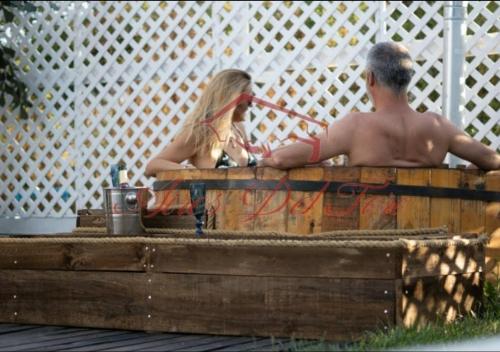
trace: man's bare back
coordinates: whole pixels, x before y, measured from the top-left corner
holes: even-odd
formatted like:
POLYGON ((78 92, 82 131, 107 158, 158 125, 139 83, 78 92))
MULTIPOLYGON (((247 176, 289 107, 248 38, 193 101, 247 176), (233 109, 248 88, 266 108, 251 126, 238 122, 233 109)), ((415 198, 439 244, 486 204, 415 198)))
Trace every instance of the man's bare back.
POLYGON ((434 166, 439 166, 444 159, 448 150, 449 142, 446 130, 443 126, 443 118, 433 113, 421 113, 408 109, 408 111, 388 112, 358 113, 354 118, 357 126, 353 130, 353 137, 349 155, 349 165, 354 166, 368 165, 373 166, 399 166, 403 167, 434 166))

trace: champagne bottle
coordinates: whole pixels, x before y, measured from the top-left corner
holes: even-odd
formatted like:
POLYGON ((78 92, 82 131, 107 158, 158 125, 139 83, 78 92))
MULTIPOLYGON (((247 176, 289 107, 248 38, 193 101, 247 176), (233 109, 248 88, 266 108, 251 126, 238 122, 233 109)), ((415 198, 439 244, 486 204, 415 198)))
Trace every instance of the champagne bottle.
POLYGON ((129 183, 127 170, 126 165, 125 163, 121 162, 118 167, 119 175, 119 187, 122 188, 127 188, 129 187, 129 183))

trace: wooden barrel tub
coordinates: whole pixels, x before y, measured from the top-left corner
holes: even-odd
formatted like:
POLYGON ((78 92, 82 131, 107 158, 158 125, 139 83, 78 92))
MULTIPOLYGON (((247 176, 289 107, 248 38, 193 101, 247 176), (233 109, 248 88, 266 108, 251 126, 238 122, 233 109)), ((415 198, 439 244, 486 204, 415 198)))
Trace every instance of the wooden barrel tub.
POLYGON ((337 230, 372 229, 408 229, 447 226, 450 233, 474 232, 488 234, 490 240, 487 250, 487 264, 490 272, 495 266, 495 258, 500 260, 500 171, 486 173, 478 170, 458 169, 342 167, 316 168, 311 167, 283 171, 270 168, 244 168, 193 170, 179 170, 160 173, 154 187, 157 196, 156 209, 152 214, 164 212, 169 208, 187 212, 190 206, 189 186, 193 181, 206 183, 206 208, 208 212, 208 228, 249 231, 278 231, 305 235, 337 230))
POLYGON ((388 329, 392 326, 422 325, 438 318, 451 321, 460 315, 479 311, 482 298, 485 236, 466 235, 451 237, 441 229, 381 230, 336 232, 325 235, 248 235, 211 232, 209 236, 195 238, 193 234, 149 234, 133 237, 109 236, 98 233, 40 236, 0 236, 0 322, 176 332, 202 333, 227 335, 293 337, 344 341, 355 340, 368 331, 388 329))

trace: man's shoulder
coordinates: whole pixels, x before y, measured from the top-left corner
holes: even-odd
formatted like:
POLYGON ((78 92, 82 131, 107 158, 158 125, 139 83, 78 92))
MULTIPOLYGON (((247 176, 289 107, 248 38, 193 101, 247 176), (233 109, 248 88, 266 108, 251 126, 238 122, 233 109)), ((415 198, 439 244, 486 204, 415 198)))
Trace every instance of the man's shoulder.
POLYGON ((354 121, 361 119, 367 118, 375 116, 376 113, 370 112, 366 112, 352 111, 354 112, 350 112, 344 116, 344 119, 354 121))
POLYGON ((438 113, 430 111, 425 112, 420 114, 422 118, 426 119, 436 127, 440 128, 444 128, 448 127, 453 124, 446 118, 442 115, 438 113))
POLYGON ((446 119, 440 114, 432 111, 425 111, 427 112, 420 113, 422 117, 423 117, 431 119, 444 120, 446 119))

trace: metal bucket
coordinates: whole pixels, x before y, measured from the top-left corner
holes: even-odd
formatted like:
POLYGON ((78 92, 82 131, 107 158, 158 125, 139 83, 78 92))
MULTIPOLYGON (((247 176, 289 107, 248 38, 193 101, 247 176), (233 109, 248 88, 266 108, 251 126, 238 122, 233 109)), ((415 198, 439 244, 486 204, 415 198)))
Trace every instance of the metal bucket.
POLYGON ((148 189, 144 187, 140 188, 131 188, 104 188, 104 208, 106 216, 106 221, 107 233, 111 235, 128 235, 143 234, 144 230, 141 224, 141 213, 147 208, 148 189))

